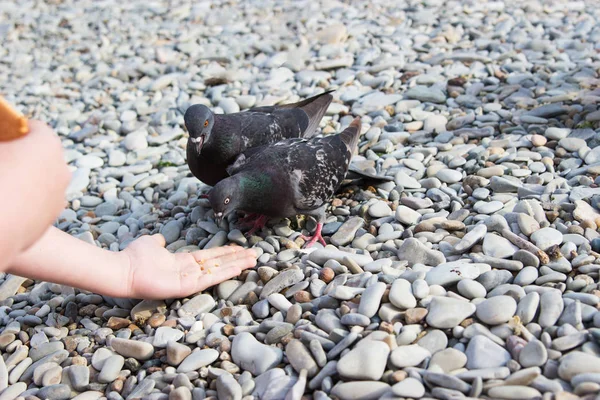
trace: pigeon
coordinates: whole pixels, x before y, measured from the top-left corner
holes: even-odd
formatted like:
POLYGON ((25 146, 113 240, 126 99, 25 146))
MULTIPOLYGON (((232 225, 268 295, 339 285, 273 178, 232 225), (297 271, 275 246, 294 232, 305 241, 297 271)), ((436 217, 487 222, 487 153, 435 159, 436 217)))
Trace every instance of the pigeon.
POLYGON ((199 104, 190 106, 185 112, 184 121, 189 134, 187 146, 187 162, 193 175, 209 186, 213 186, 223 179, 228 177, 227 168, 243 153, 253 148, 271 144, 287 138, 309 138, 315 135, 320 122, 333 99, 330 90, 296 103, 282 105, 257 107, 241 112, 225 115, 213 114, 206 106, 199 104))
POLYGON ((250 155, 242 154, 228 170, 230 177, 222 180, 214 186, 209 195, 209 200, 218 222, 236 210, 259 215, 259 222, 264 225, 268 217, 279 218, 292 217, 299 214, 314 216, 317 220, 317 226, 313 238, 303 237, 310 248, 317 240, 325 246, 321 233, 329 199, 333 196, 343 181, 358 143, 361 129, 360 118, 356 118, 345 130, 338 134, 321 137, 286 139, 256 150, 250 155))

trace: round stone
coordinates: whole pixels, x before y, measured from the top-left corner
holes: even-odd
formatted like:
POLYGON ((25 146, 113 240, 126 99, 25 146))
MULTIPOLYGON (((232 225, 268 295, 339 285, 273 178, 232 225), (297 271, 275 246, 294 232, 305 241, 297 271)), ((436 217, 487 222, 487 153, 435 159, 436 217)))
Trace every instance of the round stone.
POLYGON ((154 353, 154 347, 149 343, 133 340, 118 338, 113 338, 110 343, 110 346, 119 354, 125 357, 129 357, 134 358, 138 360, 147 360, 151 358, 154 353))
POLYGON ((135 111, 131 110, 127 110, 122 113, 120 118, 122 122, 129 122, 135 120, 137 117, 137 115, 135 111))
POLYGON ((583 139, 571 137, 567 137, 560 140, 558 144, 566 150, 570 152, 575 152, 587 145, 587 143, 583 139))
POLYGON ((484 254, 492 257, 501 258, 508 258, 513 256, 518 249, 518 248, 505 238, 498 235, 491 233, 485 235, 483 243, 483 250, 484 254))
POLYGON ((477 201, 473 207, 475 211, 481 214, 492 214, 502 209, 504 205, 502 202, 498 201, 492 201, 488 202, 484 201, 477 201))
POLYGON ((567 137, 571 131, 569 128, 550 127, 546 129, 544 134, 548 139, 553 140, 559 140, 563 139, 567 137))
POLYGON ((528 215, 523 213, 519 213, 517 220, 521 232, 527 236, 529 236, 540 229, 539 223, 532 217, 528 215))
POLYGON ((402 279, 396 279, 393 283, 390 289, 389 295, 389 299, 392 304, 396 307, 403 309, 410 309, 416 307, 417 303, 416 299, 412 292, 412 286, 410 282, 406 280, 402 279))
POLYGON ((374 341, 362 340, 356 347, 341 358, 337 365, 337 370, 341 377, 347 380, 380 380, 384 372, 390 351, 389 345, 381 341, 374 341))
POLYGON ((425 279, 429 286, 437 285, 445 287, 452 285, 461 280, 467 279, 465 280, 475 279, 479 276, 480 270, 475 266, 471 264, 457 262, 455 263, 451 262, 440 265, 428 271, 425 279))
POLYGON ((529 266, 522 268, 514 279, 513 283, 520 286, 526 286, 531 284, 536 281, 539 275, 538 270, 539 269, 529 266))
POLYGON ((443 182, 450 184, 458 182, 462 179, 462 174, 460 171, 448 169, 441 169, 436 173, 436 177, 442 181, 443 182))
POLYGON ((563 237, 562 233, 555 229, 547 227, 548 228, 543 228, 536 231, 531 234, 531 239, 535 244, 538 247, 543 250, 546 250, 551 247, 555 245, 559 245, 563 242, 563 237))
POLYGON ((91 155, 86 155, 77 159, 76 162, 77 167, 84 168, 94 169, 102 167, 104 163, 103 159, 97 156, 91 155))
POLYGON ((488 390, 488 395, 492 398, 511 400, 531 400, 540 399, 542 395, 539 391, 533 388, 525 386, 507 385, 505 386, 501 386, 493 387, 488 390))
POLYGON ((389 205, 382 201, 378 201, 369 207, 369 215, 374 218, 380 218, 389 216, 393 213, 389 205))
POLYGON ((540 297, 540 310, 538 320, 538 322, 543 329, 554 325, 558 320, 564 309, 564 305, 561 294, 559 290, 554 289, 543 293, 540 297))
POLYGON ((482 335, 475 335, 469 342, 465 351, 467 358, 467 369, 474 369, 495 368, 505 366, 508 361, 512 358, 510 354, 507 350, 495 343, 490 339, 482 335))
POLYGON ((422 361, 429 357, 431 357, 431 353, 426 349, 418 345, 408 345, 404 346, 400 346, 393 350, 390 357, 391 362, 398 368, 411 367, 419 365, 422 361))
POLYGON ((521 298, 518 304, 516 315, 520 318, 521 322, 525 324, 532 322, 538 310, 540 299, 540 295, 536 292, 530 292, 525 297, 521 298))
POLYGON ((474 304, 462 300, 446 297, 435 296, 432 300, 429 305, 426 321, 430 326, 441 329, 451 329, 458 325, 465 319, 475 313, 476 309, 474 304))
MULTIPOLYGON (((318 372, 318 367, 316 362, 307 348, 300 340, 294 339, 289 342, 286 347, 286 356, 294 369, 298 372, 306 369, 307 376, 312 378, 318 372)), ((338 367, 339 369, 339 362, 338 367)))
POLYGON ((485 300, 477 305, 476 317, 480 320, 489 325, 498 325, 507 322, 514 316, 517 309, 517 304, 513 297, 502 295, 500 296, 495 296, 485 300))
POLYGON ((478 282, 474 280, 468 279, 463 279, 458 282, 457 287, 458 290, 461 295, 469 299, 480 298, 485 298, 487 293, 485 287, 478 282))
POLYGON ((279 348, 265 345, 257 341, 251 333, 243 332, 235 336, 232 343, 231 354, 233 361, 239 366, 256 376, 261 374, 274 367, 280 363, 283 357, 283 352, 279 348))
POLYGON ((539 340, 533 339, 524 346, 521 350, 519 354, 519 362, 523 368, 535 367, 539 367, 543 366, 546 362, 548 358, 548 353, 545 345, 539 340))
POLYGON ((448 373, 452 371, 457 370, 464 367, 467 363, 467 359, 466 355, 462 352, 456 349, 452 348, 446 348, 446 349, 436 352, 432 357, 429 364, 430 368, 434 366, 439 367, 443 372, 448 373))
POLYGON ((446 131, 446 126, 448 119, 442 115, 436 114, 430 116, 425 119, 423 129, 427 132, 438 132, 438 133, 446 131))
POLYGON ((387 393, 391 390, 390 386, 386 383, 378 381, 354 381, 352 382, 346 382, 338 384, 332 389, 331 394, 336 397, 342 400, 360 399, 365 400, 377 400, 387 393))
POLYGON ((560 359, 559 364, 558 373, 559 377, 567 381, 571 380, 576 375, 587 373, 600 373, 600 360, 597 356, 579 351, 572 351, 560 359))
POLYGON ((194 371, 211 364, 216 361, 219 355, 219 352, 213 349, 204 349, 197 351, 193 352, 186 357, 181 363, 177 369, 177 372, 184 373, 194 371))
POLYGON ((490 192, 488 189, 484 188, 478 188, 474 190, 472 194, 473 197, 479 200, 483 200, 487 199, 490 194, 490 192))
POLYGON ((417 344, 422 347, 427 349, 432 355, 446 348, 448 344, 448 338, 446 334, 442 331, 437 329, 433 329, 428 331, 425 335, 418 340, 417 344))
POLYGON ((425 389, 422 383, 416 379, 409 377, 395 384, 392 388, 393 393, 397 396, 405 398, 411 398, 418 399, 423 397, 425 393, 425 389))
POLYGON ((406 225, 416 225, 421 217, 420 213, 410 208, 403 205, 399 205, 396 210, 395 215, 396 220, 406 225))
POLYGON ((360 302, 358 310, 359 313, 369 318, 370 318, 376 315, 379 309, 381 301, 386 289, 386 285, 382 282, 378 282, 372 285, 371 285, 362 293, 360 302))
POLYGON ((167 363, 173 366, 179 366, 184 359, 189 356, 192 350, 187 346, 177 342, 171 341, 167 343, 167 363))

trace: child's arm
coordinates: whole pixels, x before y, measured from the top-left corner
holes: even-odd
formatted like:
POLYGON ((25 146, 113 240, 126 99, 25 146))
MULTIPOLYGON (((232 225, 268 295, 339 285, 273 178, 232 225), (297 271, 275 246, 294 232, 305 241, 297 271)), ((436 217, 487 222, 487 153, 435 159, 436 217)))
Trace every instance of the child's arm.
POLYGON ((160 235, 141 237, 130 244, 124 251, 117 253, 102 249, 82 241, 50 226, 64 206, 64 192, 70 178, 70 173, 64 161, 61 143, 50 127, 40 122, 29 121, 29 135, 10 141, 0 142, 0 181, 2 192, 0 199, 0 270, 24 277, 68 285, 114 297, 157 299, 184 297, 236 276, 243 270, 256 265, 256 252, 238 247, 223 247, 191 253, 172 254, 164 248, 164 238, 160 235))
POLYGON ((70 172, 64 161, 63 149, 59 137, 44 123, 37 121, 29 121, 30 133, 24 137, 14 140, 0 142, 0 271, 7 267, 15 257, 34 243, 54 221, 65 205, 65 190, 70 180, 70 172))
POLYGON ((69 235, 52 226, 37 242, 13 261, 6 272, 17 275, 45 281, 63 284, 114 297, 154 299, 176 298, 185 297, 240 274, 242 270, 255 266, 257 254, 254 250, 233 246, 222 247, 190 253, 171 253, 164 248, 165 243, 162 235, 144 236, 137 239, 121 252, 113 252, 99 248, 69 235))

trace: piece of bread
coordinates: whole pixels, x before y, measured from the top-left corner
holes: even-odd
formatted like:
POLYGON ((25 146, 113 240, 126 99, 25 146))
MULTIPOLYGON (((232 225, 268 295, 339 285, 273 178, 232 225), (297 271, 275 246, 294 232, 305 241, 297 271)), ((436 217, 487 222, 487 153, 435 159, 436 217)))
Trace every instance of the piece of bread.
POLYGON ((26 135, 29 131, 27 120, 22 114, 17 111, 0 95, 0 142, 4 141, 8 141, 20 138, 26 135))

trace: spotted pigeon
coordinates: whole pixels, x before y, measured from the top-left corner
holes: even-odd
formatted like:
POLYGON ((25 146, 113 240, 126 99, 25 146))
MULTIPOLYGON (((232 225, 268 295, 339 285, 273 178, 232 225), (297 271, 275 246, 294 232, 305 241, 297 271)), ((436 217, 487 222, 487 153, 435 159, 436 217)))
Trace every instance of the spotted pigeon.
POLYGON ((324 244, 321 234, 327 203, 337 190, 347 174, 349 165, 358 143, 361 129, 360 118, 356 118, 345 130, 338 134, 322 137, 286 139, 258 149, 251 155, 242 154, 228 170, 231 177, 222 180, 214 186, 209 195, 209 200, 218 221, 236 210, 262 215, 263 225, 267 217, 280 218, 290 217, 300 214, 314 216, 317 220, 317 228, 312 238, 306 238, 308 247, 312 246, 317 240, 324 244))

